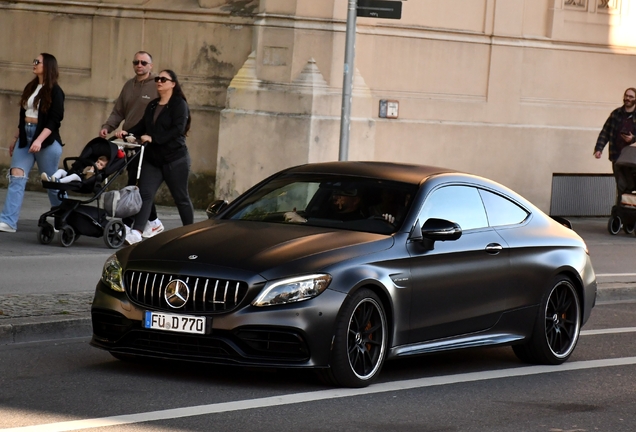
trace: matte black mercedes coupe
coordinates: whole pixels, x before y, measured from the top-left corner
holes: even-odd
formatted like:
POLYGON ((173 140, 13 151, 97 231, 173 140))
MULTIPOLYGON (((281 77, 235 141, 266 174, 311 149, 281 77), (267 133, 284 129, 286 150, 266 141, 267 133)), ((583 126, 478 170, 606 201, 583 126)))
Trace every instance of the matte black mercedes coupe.
POLYGON ((521 361, 556 365, 568 360, 577 343, 581 326, 588 320, 596 298, 596 279, 584 241, 562 220, 558 223, 516 193, 495 182, 472 175, 433 167, 370 162, 335 162, 299 166, 279 172, 248 190, 230 204, 217 202, 208 209, 210 220, 171 230, 117 252, 106 261, 92 306, 93 346, 107 350, 118 358, 148 357, 228 364, 288 368, 316 368, 327 381, 340 386, 363 387, 377 378, 385 359, 477 346, 510 345, 521 361))

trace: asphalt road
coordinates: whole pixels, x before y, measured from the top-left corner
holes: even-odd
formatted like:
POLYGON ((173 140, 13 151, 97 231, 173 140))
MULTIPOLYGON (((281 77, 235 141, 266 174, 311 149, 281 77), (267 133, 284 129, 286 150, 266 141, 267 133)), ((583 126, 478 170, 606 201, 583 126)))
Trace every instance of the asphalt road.
POLYGON ((633 342, 636 331, 636 303, 621 302, 597 305, 570 361, 557 367, 533 366, 520 363, 509 348, 475 349, 388 362, 377 384, 365 389, 336 389, 322 385, 311 372, 252 369, 166 363, 134 364, 115 360, 108 353, 89 347, 86 338, 0 346, 0 428, 45 431, 92 430, 103 431, 409 431, 526 431, 530 432, 589 431, 631 432, 636 430, 636 346, 633 342))

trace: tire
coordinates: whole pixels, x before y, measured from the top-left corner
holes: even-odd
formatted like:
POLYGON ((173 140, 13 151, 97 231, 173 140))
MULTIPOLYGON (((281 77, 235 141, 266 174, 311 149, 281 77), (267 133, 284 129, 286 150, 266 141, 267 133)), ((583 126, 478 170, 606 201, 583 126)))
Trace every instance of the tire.
POLYGON ((629 223, 627 222, 623 224, 623 229, 624 233, 630 235, 634 234, 636 226, 636 222, 633 222, 629 223))
POLYGON ((60 229, 59 234, 59 241, 61 246, 65 247, 69 247, 72 245, 76 238, 75 234, 75 230, 71 226, 67 225, 60 229))
POLYGON ((368 386, 377 378, 385 360, 387 351, 388 329, 385 311, 378 296, 369 289, 360 289, 345 301, 338 316, 337 321, 331 360, 331 368, 322 373, 326 373, 332 383, 341 386, 358 388, 368 386))
POLYGON ((50 223, 46 222, 44 224, 38 227, 37 235, 39 243, 46 245, 50 244, 54 240, 55 234, 54 227, 50 223))
POLYGON ((544 296, 534 327, 533 333, 530 339, 526 344, 513 346, 513 350, 519 359, 525 362, 539 364, 556 365, 561 364, 568 360, 575 348, 579 338, 582 314, 580 300, 575 288, 570 279, 564 276, 559 276, 553 280, 550 288, 544 296))
POLYGON ((121 247, 124 243, 126 234, 125 227, 122 221, 118 220, 109 220, 104 228, 103 239, 106 246, 113 249, 121 247))
POLYGON ((613 235, 617 235, 620 231, 622 227, 622 222, 619 216, 611 215, 608 221, 608 226, 607 226, 609 233, 613 235))

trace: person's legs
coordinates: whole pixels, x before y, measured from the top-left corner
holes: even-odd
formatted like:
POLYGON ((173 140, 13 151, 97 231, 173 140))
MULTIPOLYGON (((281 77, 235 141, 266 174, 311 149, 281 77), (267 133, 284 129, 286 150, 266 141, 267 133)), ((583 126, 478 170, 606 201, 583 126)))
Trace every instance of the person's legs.
POLYGON ((163 176, 178 209, 180 216, 183 225, 188 225, 194 223, 194 212, 192 203, 188 191, 188 179, 190 171, 190 156, 188 155, 163 167, 163 176))
POLYGON ((8 175, 9 182, 3 210, 0 214, 1 231, 12 232, 16 230, 28 177, 27 177, 35 162, 34 154, 28 152, 35 130, 35 125, 26 125, 27 139, 27 145, 21 149, 19 139, 15 146, 8 175))
POLYGON ((134 217, 133 226, 133 230, 139 232, 139 238, 140 238, 149 216, 154 197, 159 187, 164 180, 161 169, 154 166, 144 161, 142 164, 142 174, 139 180, 139 188, 142 201, 142 206, 139 212, 134 217))
POLYGON ((58 179, 62 178, 66 176, 67 176, 67 171, 63 169, 58 169, 54 174, 49 177, 54 177, 58 179))
MULTIPOLYGON (((60 158, 62 154, 62 146, 56 141, 50 145, 40 150, 39 152, 35 153, 35 156, 40 174, 45 173, 49 175, 53 174, 58 168, 60 158)), ((48 195, 51 206, 59 206, 61 202, 58 196, 58 190, 47 189, 48 195)))
POLYGON ((80 176, 77 174, 71 174, 58 179, 56 176, 56 181, 60 183, 69 183, 73 181, 80 181, 82 180, 80 176))

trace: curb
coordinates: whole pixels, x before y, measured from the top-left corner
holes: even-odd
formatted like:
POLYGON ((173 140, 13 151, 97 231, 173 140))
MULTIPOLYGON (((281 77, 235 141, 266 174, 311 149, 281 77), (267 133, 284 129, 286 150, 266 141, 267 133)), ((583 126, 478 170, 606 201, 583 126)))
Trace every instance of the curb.
POLYGON ((6 345, 16 343, 36 342, 55 339, 60 339, 84 337, 90 337, 92 334, 92 327, 91 318, 83 314, 75 316, 54 316, 22 318, 12 319, 11 323, 3 324, 0 320, 0 345, 6 345))

